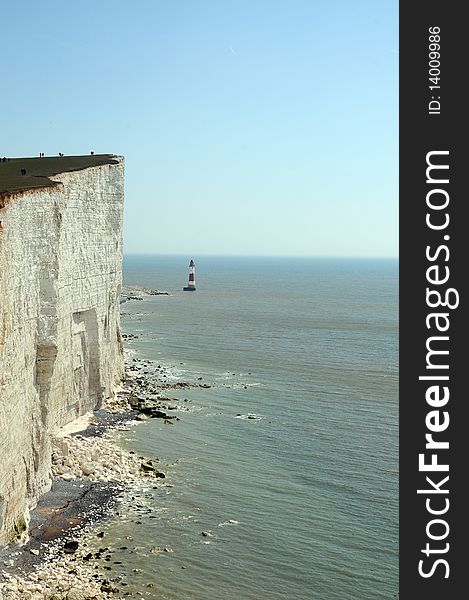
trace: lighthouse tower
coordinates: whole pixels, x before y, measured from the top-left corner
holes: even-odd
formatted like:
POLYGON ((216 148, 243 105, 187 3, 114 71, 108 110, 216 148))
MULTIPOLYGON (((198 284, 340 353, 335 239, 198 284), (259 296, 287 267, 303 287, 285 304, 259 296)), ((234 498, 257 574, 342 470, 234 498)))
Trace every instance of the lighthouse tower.
POLYGON ((189 273, 188 286, 183 288, 183 291, 194 291, 196 290, 195 283, 195 264, 192 258, 189 264, 189 273))

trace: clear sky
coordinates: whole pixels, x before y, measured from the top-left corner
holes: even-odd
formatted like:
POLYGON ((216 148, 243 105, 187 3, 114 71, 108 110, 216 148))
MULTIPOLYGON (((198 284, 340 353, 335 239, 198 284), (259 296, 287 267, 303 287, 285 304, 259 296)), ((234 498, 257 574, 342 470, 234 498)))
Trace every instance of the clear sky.
POLYGON ((26 0, 1 3, 1 38, 0 156, 56 155, 110 152, 126 156, 125 251, 150 253, 282 255, 397 256, 398 246, 398 0, 79 0, 26 0))

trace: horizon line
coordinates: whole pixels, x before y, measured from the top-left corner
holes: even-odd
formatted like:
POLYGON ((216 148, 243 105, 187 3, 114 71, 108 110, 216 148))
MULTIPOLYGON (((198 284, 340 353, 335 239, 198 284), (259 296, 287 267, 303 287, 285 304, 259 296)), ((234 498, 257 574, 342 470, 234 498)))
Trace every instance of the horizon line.
POLYGON ((334 259, 369 259, 398 260, 400 255, 306 255, 272 254, 239 254, 193 253, 173 253, 151 252, 137 252, 133 251, 129 252, 124 251, 123 254, 133 256, 179 256, 183 257, 192 256, 223 257, 250 258, 311 258, 334 259))

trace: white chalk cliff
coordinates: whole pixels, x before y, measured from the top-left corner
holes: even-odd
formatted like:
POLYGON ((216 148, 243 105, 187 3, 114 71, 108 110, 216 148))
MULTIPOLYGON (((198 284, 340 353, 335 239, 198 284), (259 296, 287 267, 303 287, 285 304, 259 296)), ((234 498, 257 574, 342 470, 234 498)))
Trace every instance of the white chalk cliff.
POLYGON ((51 176, 59 185, 13 193, 0 204, 0 546, 21 537, 27 528, 29 513, 40 495, 51 487, 50 436, 55 429, 100 406, 104 398, 112 395, 123 374, 122 348, 119 324, 119 297, 121 284, 124 166, 122 157, 113 157, 115 162, 51 176))

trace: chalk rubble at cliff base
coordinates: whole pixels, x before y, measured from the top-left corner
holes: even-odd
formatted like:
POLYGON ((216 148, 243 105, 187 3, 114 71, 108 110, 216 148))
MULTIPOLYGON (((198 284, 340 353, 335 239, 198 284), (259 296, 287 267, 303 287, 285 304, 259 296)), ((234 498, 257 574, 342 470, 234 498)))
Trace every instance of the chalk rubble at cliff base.
MULTIPOLYGON (((86 415, 56 432, 52 440, 52 469, 55 480, 80 483, 119 482, 122 493, 114 498, 125 506, 136 492, 152 485, 166 476, 158 468, 158 458, 146 459, 119 447, 113 439, 116 431, 138 423, 138 413, 132 410, 129 399, 149 385, 141 371, 145 364, 133 358, 132 371, 119 395, 108 401, 104 408, 108 415, 118 415, 117 424, 104 432, 97 427, 96 417, 91 414, 86 415), (89 435, 90 431, 98 435, 89 435)), ((135 595, 125 590, 127 583, 122 576, 112 577, 97 569, 96 559, 101 558, 104 550, 110 556, 112 548, 103 548, 96 553, 89 552, 96 542, 96 522, 92 521, 84 527, 72 528, 62 536, 51 541, 41 543, 39 550, 30 545, 10 547, 10 551, 3 563, 2 580, 0 584, 0 600, 86 600, 135 595), (25 575, 15 565, 22 562, 21 556, 24 552, 33 554, 36 560, 25 575), (72 545, 67 551, 67 543, 72 545)))
MULTIPOLYGON (((126 584, 122 577, 109 578, 96 571, 96 561, 91 559, 100 558, 99 552, 91 554, 89 549, 96 537, 94 522, 83 530, 73 528, 62 537, 41 544, 39 550, 23 546, 12 552, 12 557, 20 555, 26 551, 34 554, 38 559, 28 574, 22 575, 2 572, 4 583, 0 586, 4 600, 44 599, 51 600, 83 600, 116 597, 116 593, 124 590, 121 586, 126 584)), ((70 470, 58 476, 66 481, 79 474, 75 481, 118 481, 124 485, 127 492, 115 499, 124 503, 129 502, 128 495, 147 485, 149 481, 155 482, 153 471, 141 470, 142 461, 115 446, 109 434, 99 438, 70 437, 63 441, 67 444, 68 452, 61 455, 55 450, 55 470, 59 472, 63 470, 62 461, 71 464, 70 470), (87 462, 83 470, 83 459, 94 462, 87 462)), ((4 566, 11 566, 14 561, 10 559, 4 566)), ((108 548, 104 548, 107 554, 113 551, 108 548)))

